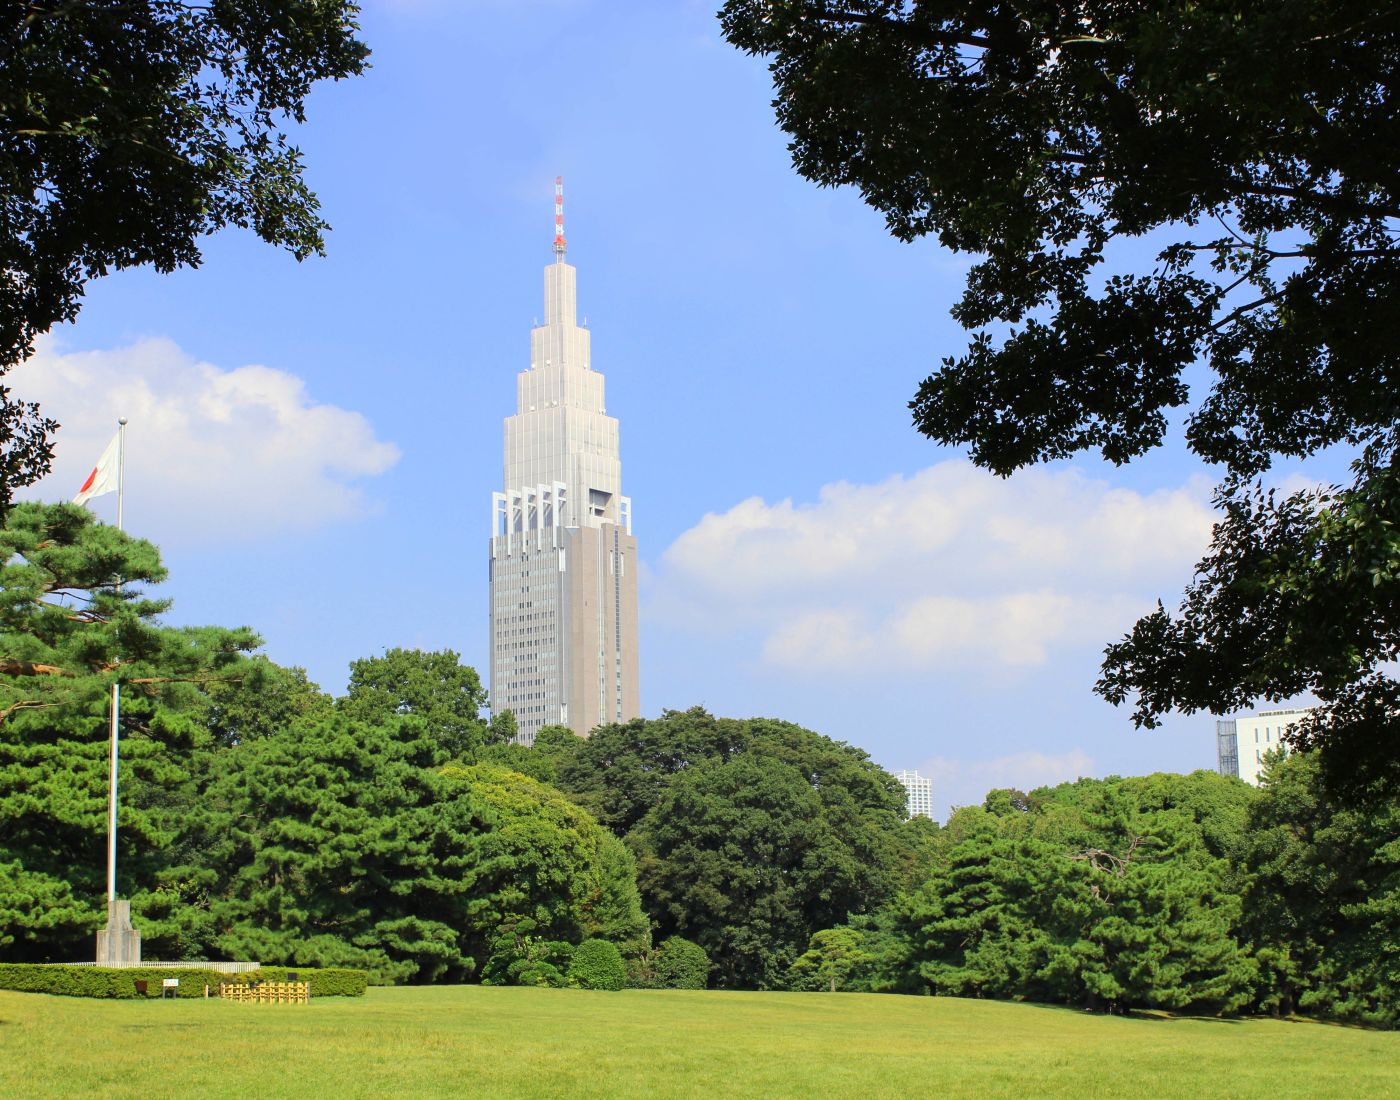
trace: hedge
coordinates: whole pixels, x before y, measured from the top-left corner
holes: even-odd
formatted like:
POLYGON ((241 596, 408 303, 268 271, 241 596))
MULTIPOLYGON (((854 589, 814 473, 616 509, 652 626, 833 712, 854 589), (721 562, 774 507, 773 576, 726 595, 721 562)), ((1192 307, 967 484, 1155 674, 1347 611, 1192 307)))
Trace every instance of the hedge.
POLYGON ((678 936, 672 936, 662 943, 657 953, 655 963, 656 985, 661 988, 682 989, 706 989, 711 965, 707 954, 700 945, 678 936))
POLYGON ((183 998, 203 997, 205 984, 215 993, 220 982, 288 981, 293 973, 299 981, 309 981, 311 996, 361 996, 367 985, 367 973, 358 970, 287 967, 267 967, 236 974, 229 974, 203 968, 192 962, 188 968, 113 968, 74 966, 65 964, 0 964, 0 989, 94 998, 134 998, 138 996, 135 983, 144 979, 147 984, 146 998, 159 998, 162 993, 162 979, 180 978, 176 994, 183 998))
POLYGON ((574 952, 568 968, 567 976, 569 983, 586 989, 615 991, 625 988, 627 976, 625 967, 619 951, 615 944, 601 939, 590 939, 581 944, 574 952))
POLYGON ((298 980, 310 982, 310 992, 312 996, 363 996, 370 978, 366 971, 351 969, 316 969, 308 968, 263 966, 257 971, 244 975, 223 975, 222 980, 226 982, 244 980, 273 981, 290 981, 290 975, 295 974, 298 980))

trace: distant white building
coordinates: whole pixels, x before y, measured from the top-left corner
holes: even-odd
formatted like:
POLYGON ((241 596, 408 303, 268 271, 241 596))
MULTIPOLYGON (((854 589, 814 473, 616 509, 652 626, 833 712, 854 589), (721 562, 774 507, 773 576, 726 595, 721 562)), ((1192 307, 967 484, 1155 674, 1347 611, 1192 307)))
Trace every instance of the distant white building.
POLYGON ((1219 774, 1238 777, 1252 785, 1258 785, 1263 766, 1263 756, 1270 751, 1288 747, 1282 740, 1282 735, 1310 712, 1309 708, 1262 711, 1257 714, 1217 720, 1217 753, 1219 774))
POLYGON ((921 816, 932 820, 932 779, 920 776, 917 771, 903 770, 896 777, 906 790, 906 805, 907 813, 910 818, 921 816))

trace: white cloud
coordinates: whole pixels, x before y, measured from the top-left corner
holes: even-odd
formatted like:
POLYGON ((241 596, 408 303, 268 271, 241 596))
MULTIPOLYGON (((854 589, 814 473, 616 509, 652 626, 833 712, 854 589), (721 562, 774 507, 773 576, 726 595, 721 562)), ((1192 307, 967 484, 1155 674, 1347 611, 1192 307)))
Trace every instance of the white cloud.
POLYGON ((159 541, 248 538, 289 530, 305 530, 367 514, 375 508, 354 481, 383 473, 400 458, 397 446, 378 440, 362 414, 311 400, 300 377, 258 364, 227 370, 195 360, 168 339, 147 339, 119 349, 64 353, 52 339, 42 342, 35 356, 12 373, 16 395, 41 402, 43 412, 61 422, 53 473, 28 495, 49 499, 70 499, 115 430, 118 417, 128 417, 126 456, 127 515, 130 529, 159 541))
MULTIPOLYGON (((927 596, 894 615, 887 624, 898 652, 905 654, 911 663, 920 665, 979 648, 979 644, 989 646, 1009 665, 1033 665, 1045 662, 1049 643, 1066 636, 1076 622, 1074 600, 1050 590, 974 600, 943 596, 927 596)), ((1082 625, 1084 616, 1080 615, 1077 622, 1082 625)))
POLYGON ((1032 470, 1002 480, 961 461, 950 461, 868 486, 842 482, 824 486, 814 502, 744 500, 723 514, 708 514, 666 550, 653 588, 652 615, 672 626, 721 633, 743 627, 761 633, 760 658, 770 668, 819 674, 862 667, 921 670, 989 661, 1008 667, 1045 664, 1058 646, 1100 644, 1149 607, 1154 596, 1178 592, 1208 544, 1212 518, 1207 481, 1146 494, 1107 485, 1073 470, 1032 470))
POLYGON ((872 648, 869 631, 858 612, 829 610, 811 612, 779 625, 769 636, 764 647, 764 656, 773 664, 797 667, 814 666, 824 668, 841 667, 864 659, 872 648))

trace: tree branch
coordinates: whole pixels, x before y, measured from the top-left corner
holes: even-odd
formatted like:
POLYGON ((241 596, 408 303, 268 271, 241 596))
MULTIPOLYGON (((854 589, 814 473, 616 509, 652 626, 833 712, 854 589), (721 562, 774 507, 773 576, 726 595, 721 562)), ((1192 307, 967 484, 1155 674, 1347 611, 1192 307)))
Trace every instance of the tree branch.
POLYGON ((20 700, 0 711, 0 723, 6 722, 14 713, 24 709, 45 709, 62 705, 57 702, 44 702, 36 700, 20 700))
POLYGON ((67 676, 72 675, 69 671, 56 666, 10 658, 0 658, 0 674, 18 676, 67 676))
POLYGON ((126 685, 145 686, 168 683, 184 683, 203 684, 208 683, 231 684, 243 684, 243 677, 224 677, 213 675, 204 676, 172 677, 151 677, 133 678, 122 681, 126 685))
POLYGON ((1240 316, 1261 306, 1269 304, 1279 299, 1284 293, 1284 289, 1275 292, 1235 308, 1222 319, 1211 326, 1209 331, 1215 332, 1224 327, 1240 316))
POLYGON ((1095 848, 1086 848, 1069 856, 1071 860, 1088 862, 1094 869, 1101 872, 1110 873, 1119 878, 1125 877, 1128 867, 1133 860, 1136 851, 1144 838, 1140 836, 1133 836, 1124 855, 1120 856, 1106 850, 1095 848))
POLYGON ((848 12, 832 12, 824 9, 810 13, 812 18, 825 23, 852 23, 884 29, 907 38, 919 44, 949 46, 964 45, 982 49, 991 48, 991 39, 971 34, 947 34, 913 26, 909 23, 868 14, 848 12))

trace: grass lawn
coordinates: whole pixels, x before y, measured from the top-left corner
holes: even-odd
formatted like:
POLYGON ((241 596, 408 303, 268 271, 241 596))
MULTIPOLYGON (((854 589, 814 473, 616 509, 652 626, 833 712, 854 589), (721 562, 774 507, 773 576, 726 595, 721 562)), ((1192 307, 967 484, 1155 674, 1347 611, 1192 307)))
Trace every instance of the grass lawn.
POLYGON ((0 1097, 142 1096, 355 1097, 861 1097, 1106 1097, 1169 1098, 1400 1097, 1400 1035, 1299 1022, 1104 1018, 1059 1008, 939 998, 851 995, 631 991, 618 993, 471 987, 371 989, 364 998, 325 998, 308 1005, 241 1005, 211 1001, 100 1001, 0 992, 0 1097))

